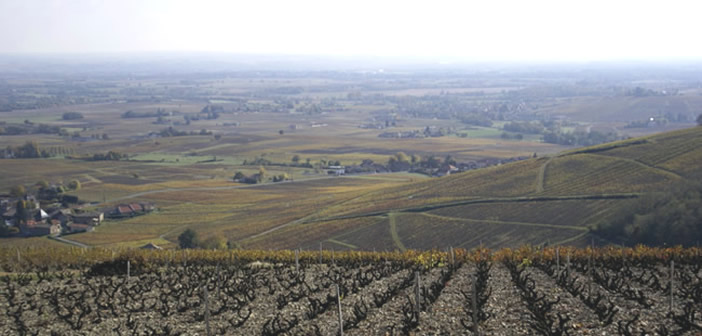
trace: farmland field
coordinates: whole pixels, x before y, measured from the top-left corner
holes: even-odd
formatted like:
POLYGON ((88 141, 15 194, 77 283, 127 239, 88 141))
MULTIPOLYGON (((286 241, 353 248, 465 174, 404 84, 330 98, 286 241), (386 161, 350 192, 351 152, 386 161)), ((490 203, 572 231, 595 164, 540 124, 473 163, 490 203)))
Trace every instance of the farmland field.
MULTIPOLYGON (((656 195, 668 186, 699 177, 700 131, 692 127, 700 100, 691 84, 681 80, 679 91, 664 89, 654 80, 647 92, 625 72, 613 86, 586 84, 572 86, 571 81, 509 68, 504 75, 463 70, 448 74, 394 72, 374 75, 352 72, 263 72, 147 74, 129 77, 94 73, 86 86, 75 81, 72 74, 33 74, 31 80, 16 74, 0 74, 0 152, 0 195, 20 185, 35 195, 42 184, 61 188, 61 196, 76 197, 75 212, 113 211, 117 205, 138 202, 154 203, 156 211, 140 216, 108 219, 90 232, 72 234, 63 238, 92 247, 139 247, 151 242, 166 248, 177 247, 179 235, 188 229, 196 231, 201 241, 221 239, 231 248, 286 248, 327 246, 339 249, 386 251, 454 246, 470 248, 481 244, 494 247, 549 243, 587 244, 595 230, 644 195, 656 195), (38 158, 16 158, 26 143, 37 147, 38 158), (70 183, 78 183, 80 188, 65 190, 70 183), (630 134, 644 137, 625 140, 630 134)), ((15 236, 4 241, 11 246, 36 245, 39 240, 15 236)), ((62 204, 45 200, 40 207, 56 207, 62 204)))

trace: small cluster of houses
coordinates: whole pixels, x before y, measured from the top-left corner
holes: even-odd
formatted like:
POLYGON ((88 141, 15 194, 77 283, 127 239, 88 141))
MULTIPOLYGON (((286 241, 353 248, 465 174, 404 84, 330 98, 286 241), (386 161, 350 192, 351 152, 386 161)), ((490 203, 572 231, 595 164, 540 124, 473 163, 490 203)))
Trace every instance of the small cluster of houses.
POLYGON ((385 132, 378 135, 378 137, 383 138, 422 138, 427 137, 421 131, 417 130, 412 130, 414 131, 407 131, 385 132))
POLYGON ((76 209, 64 208, 57 204, 44 207, 33 196, 29 195, 24 196, 21 200, 31 207, 25 209, 23 216, 17 214, 17 200, 13 200, 5 195, 0 196, 0 211, 5 226, 9 228, 14 234, 24 236, 43 236, 47 235, 56 236, 67 233, 71 233, 92 231, 94 227, 103 222, 105 218, 103 212, 81 212, 76 209))
POLYGON ((487 158, 479 160, 473 161, 461 162, 454 164, 456 165, 446 164, 442 165, 441 167, 432 171, 431 176, 438 177, 446 176, 455 173, 461 172, 493 166, 500 165, 512 162, 524 160, 528 159, 531 157, 521 156, 519 157, 514 157, 501 159, 493 158, 487 158))
POLYGON ((9 195, 0 195, 0 213, 3 222, 12 236, 56 236, 67 234, 92 231, 105 220, 106 216, 110 218, 122 218, 136 216, 156 210, 153 204, 144 202, 138 203, 121 204, 111 208, 93 211, 84 211, 79 206, 71 208, 58 203, 44 205, 32 195, 26 195, 18 199, 14 198, 9 195), (23 213, 18 215, 18 202, 24 201, 26 208, 22 210, 23 213))
POLYGON ((378 135, 378 137, 385 138, 421 138, 440 137, 456 133, 455 128, 451 127, 447 128, 432 126, 428 126, 421 130, 402 131, 390 132, 385 132, 378 135))
POLYGON ((360 174, 367 173, 382 173, 394 171, 406 171, 423 174, 435 177, 445 176, 460 172, 504 164, 511 162, 529 159, 530 157, 524 156, 500 159, 494 158, 487 158, 473 161, 461 162, 453 164, 443 164, 437 168, 425 168, 414 166, 408 162, 396 162, 393 167, 373 162, 372 160, 364 160, 360 165, 340 166, 329 166, 326 172, 330 175, 360 174))

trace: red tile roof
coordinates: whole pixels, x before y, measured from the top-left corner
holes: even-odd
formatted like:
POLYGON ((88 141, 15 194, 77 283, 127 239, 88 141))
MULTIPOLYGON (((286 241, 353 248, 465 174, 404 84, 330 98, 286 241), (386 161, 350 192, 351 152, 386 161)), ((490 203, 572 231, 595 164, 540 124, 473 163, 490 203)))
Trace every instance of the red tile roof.
POLYGON ((121 205, 117 207, 118 212, 122 214, 126 214, 131 213, 133 212, 131 208, 129 206, 123 205, 121 205))

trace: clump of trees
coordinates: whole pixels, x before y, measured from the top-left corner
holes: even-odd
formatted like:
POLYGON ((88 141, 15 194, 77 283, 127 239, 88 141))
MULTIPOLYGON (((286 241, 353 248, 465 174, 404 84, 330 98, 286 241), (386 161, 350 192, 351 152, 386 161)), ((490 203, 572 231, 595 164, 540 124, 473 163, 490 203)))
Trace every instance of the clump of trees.
POLYGON ((9 193, 13 198, 20 199, 24 198, 25 195, 30 194, 36 194, 39 200, 48 200, 46 201, 60 200, 64 198, 67 198, 68 203, 78 203, 78 198, 74 196, 64 195, 62 194, 71 190, 80 190, 82 186, 80 181, 77 179, 73 179, 64 186, 63 183, 54 183, 50 184, 47 180, 40 180, 33 185, 34 188, 29 191, 27 189, 24 185, 16 185, 10 188, 9 193))
POLYGON ((403 171, 408 170, 412 167, 411 157, 403 152, 399 152, 390 157, 388 161, 388 169, 392 171, 403 171))
POLYGON ((212 132, 205 129, 201 129, 199 133, 193 131, 189 132, 177 130, 172 127, 167 127, 169 128, 164 129, 159 132, 160 137, 185 136, 192 135, 190 136, 199 135, 213 135, 213 133, 212 132))
POLYGON ((67 131, 57 126, 48 125, 44 124, 35 124, 27 120, 24 124, 7 124, 0 128, 0 135, 14 135, 37 134, 56 134, 61 135, 67 131))
POLYGON ((7 146, 2 156, 7 156, 17 158, 44 158, 52 156, 50 152, 40 149, 39 145, 34 141, 27 141, 24 145, 16 146, 7 146))
POLYGON ((128 157, 128 155, 127 154, 123 154, 115 151, 109 151, 105 154, 99 153, 94 154, 92 158, 93 161, 117 161, 128 157))
POLYGON ((74 190, 78 190, 81 188, 81 184, 80 181, 76 180, 73 180, 69 182, 68 187, 69 189, 74 190))
POLYGON ((106 153, 96 153, 92 155, 72 156, 66 156, 66 158, 71 159, 90 161, 116 161, 128 158, 128 155, 114 151, 109 151, 106 153))
POLYGON ((643 196, 630 207, 623 208, 615 219, 599 225, 596 229, 597 233, 611 240, 618 242, 622 240, 631 244, 664 245, 674 245, 693 246, 697 244, 702 236, 702 186, 701 182, 693 183, 687 181, 673 185, 667 192, 660 194, 643 196))
POLYGON ((76 112, 65 112, 67 113, 63 113, 62 118, 64 120, 74 120, 83 119, 84 117, 82 113, 76 112))
POLYGON ((696 120, 698 125, 701 126, 702 126, 702 114, 700 114, 697 118, 696 120))
POLYGON ((514 122, 509 122, 504 125, 503 128, 506 131, 515 133, 538 134, 543 133, 545 129, 541 123, 530 122, 526 122, 512 121, 514 122))
POLYGON ((242 183, 253 184, 262 183, 269 179, 274 182, 280 182, 290 180, 290 176, 286 173, 283 173, 278 175, 274 175, 269 178, 269 174, 264 166, 260 166, 258 173, 248 176, 240 171, 236 172, 233 177, 233 181, 242 183))
POLYGON ((194 230, 190 229, 186 229, 182 234, 178 236, 179 246, 184 249, 189 248, 195 248, 197 247, 199 243, 199 239, 197 234, 194 230))
POLYGON ((10 194, 12 197, 19 198, 24 196, 25 194, 26 196, 26 188, 22 185, 15 185, 17 186, 13 186, 10 190, 10 194))
POLYGON ((510 139, 521 140, 523 139, 523 135, 518 133, 519 134, 511 134, 507 132, 503 132, 501 135, 501 138, 509 140, 510 139))
POLYGON ((205 114, 202 117, 198 116, 199 117, 206 120, 211 120, 218 119, 220 115, 220 113, 224 112, 224 107, 220 105, 207 105, 201 110, 200 114, 205 114))
POLYGON ((461 115, 461 120, 463 123, 473 125, 487 127, 491 127, 493 123, 492 124, 492 120, 488 117, 484 115, 475 113, 469 113, 471 114, 466 114, 462 116, 461 115))
POLYGON ((435 169, 438 169, 442 167, 446 167, 449 165, 455 165, 458 163, 448 154, 443 160, 432 155, 426 157, 422 157, 418 155, 408 155, 403 152, 399 152, 389 158, 388 162, 387 169, 391 171, 411 171, 431 175, 435 169))
POLYGON ((620 140, 623 138, 613 133, 603 133, 595 131, 587 132, 569 132, 551 131, 544 133, 543 142, 563 145, 580 146, 590 146, 620 140))
POLYGON ((665 95, 661 92, 655 91, 651 89, 646 89, 641 87, 637 87, 626 92, 626 96, 643 97, 656 96, 660 96, 665 95))
POLYGON ((197 233, 197 232, 191 229, 186 229, 178 238, 179 243, 179 247, 183 249, 193 249, 197 248, 210 249, 215 249, 220 250, 229 248, 229 242, 224 238, 220 236, 212 236, 202 241, 197 233))
POLYGON ((168 114, 164 108, 156 108, 158 109, 154 112, 137 112, 130 110, 122 114, 122 118, 147 118, 163 116, 169 115, 168 114))

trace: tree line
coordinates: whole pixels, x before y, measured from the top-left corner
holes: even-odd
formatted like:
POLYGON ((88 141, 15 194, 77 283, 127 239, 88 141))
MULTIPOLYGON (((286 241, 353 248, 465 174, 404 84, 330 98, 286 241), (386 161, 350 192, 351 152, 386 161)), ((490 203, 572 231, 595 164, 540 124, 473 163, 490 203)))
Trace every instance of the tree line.
POLYGON ((647 195, 643 196, 630 206, 622 208, 613 220, 598 225, 594 231, 600 235, 615 242, 623 242, 629 245, 642 244, 657 246, 665 245, 672 246, 676 245, 693 246, 699 244, 702 237, 702 183, 688 180, 670 186, 665 192, 647 195))

